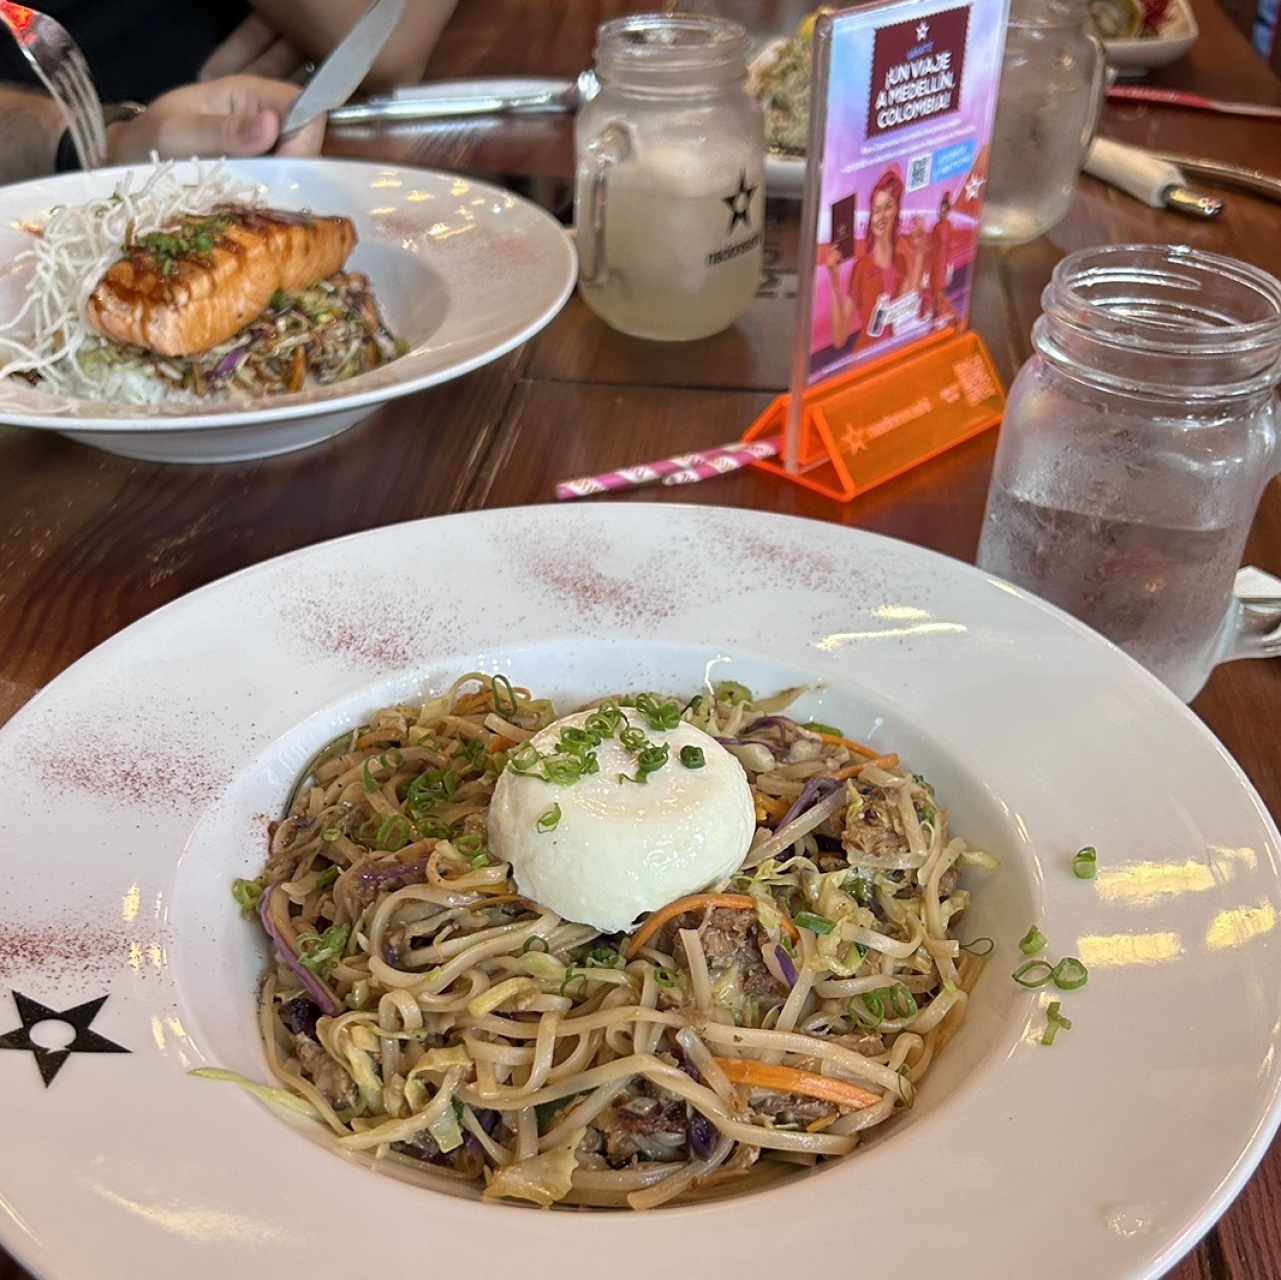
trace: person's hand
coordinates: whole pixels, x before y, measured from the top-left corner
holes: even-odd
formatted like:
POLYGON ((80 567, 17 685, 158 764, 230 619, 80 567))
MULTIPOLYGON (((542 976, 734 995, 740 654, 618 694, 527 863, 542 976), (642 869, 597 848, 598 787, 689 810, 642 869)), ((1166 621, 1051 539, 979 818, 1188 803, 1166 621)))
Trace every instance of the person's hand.
POLYGON ((215 49, 198 72, 198 79, 203 82, 238 74, 249 74, 281 79, 291 79, 304 67, 306 60, 304 55, 257 14, 251 12, 215 49))
POLYGON ((833 273, 837 271, 844 260, 838 247, 833 244, 817 246, 820 265, 825 266, 833 273))
MULTIPOLYGON (((279 138, 281 123, 301 90, 295 85, 253 76, 232 76, 208 82, 183 86, 157 98, 140 116, 108 127, 108 150, 110 163, 146 162, 153 150, 163 158, 188 158, 192 156, 258 156, 272 151, 279 138)), ((293 156, 318 154, 324 138, 324 117, 314 121, 279 147, 279 154, 293 156)))

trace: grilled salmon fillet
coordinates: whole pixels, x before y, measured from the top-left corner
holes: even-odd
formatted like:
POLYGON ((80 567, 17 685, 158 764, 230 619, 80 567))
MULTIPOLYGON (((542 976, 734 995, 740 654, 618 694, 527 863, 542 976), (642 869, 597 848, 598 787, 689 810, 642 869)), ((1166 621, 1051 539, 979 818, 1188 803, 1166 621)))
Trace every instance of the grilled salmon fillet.
POLYGON ((206 216, 186 218, 169 231, 152 233, 127 246, 123 257, 109 269, 89 299, 86 312, 92 328, 115 342, 143 347, 163 356, 182 357, 200 354, 237 333, 262 313, 275 293, 305 289, 341 270, 358 239, 350 218, 322 217, 229 205, 206 216))

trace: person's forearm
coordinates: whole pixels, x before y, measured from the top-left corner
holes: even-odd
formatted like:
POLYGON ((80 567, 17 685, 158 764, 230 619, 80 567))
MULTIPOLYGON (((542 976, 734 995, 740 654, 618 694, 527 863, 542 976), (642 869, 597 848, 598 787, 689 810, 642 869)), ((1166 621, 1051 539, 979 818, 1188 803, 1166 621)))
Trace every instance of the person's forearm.
POLYGON ((53 173, 58 145, 64 127, 62 115, 56 103, 48 96, 8 84, 0 84, 0 138, 4 139, 0 151, 0 183, 8 183, 53 173))
MULTIPOLYGON (((415 83, 421 80, 428 59, 444 27, 455 9, 456 0, 413 0, 398 24, 396 30, 379 55, 364 83, 368 90, 386 90, 398 84, 415 83)), ((343 38, 367 7, 367 0, 251 0, 253 7, 263 20, 309 57, 319 61, 343 38)))

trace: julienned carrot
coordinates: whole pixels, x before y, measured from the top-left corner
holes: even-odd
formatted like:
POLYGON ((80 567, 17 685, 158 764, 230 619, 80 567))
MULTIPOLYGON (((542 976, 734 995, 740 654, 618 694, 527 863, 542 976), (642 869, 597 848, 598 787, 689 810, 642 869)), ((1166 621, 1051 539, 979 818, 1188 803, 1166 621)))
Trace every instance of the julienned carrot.
POLYGON ((891 753, 874 759, 861 761, 843 768, 828 776, 839 781, 856 776, 865 766, 872 765, 887 769, 896 768, 899 763, 899 755, 891 753))
MULTIPOLYGON (((637 932, 628 940, 623 949, 624 956, 629 959, 668 921, 687 912, 704 909, 710 906, 755 911, 756 902, 752 897, 746 894, 707 893, 689 896, 675 901, 651 914, 637 932)), ((784 916, 781 921, 782 927, 794 941, 799 940, 799 934, 794 924, 784 916)))
POLYGON ((715 1058, 716 1062, 732 1083, 817 1098, 850 1109, 863 1109, 881 1101, 881 1097, 847 1081, 783 1066, 771 1065, 748 1059, 715 1058))
POLYGON ((823 733, 817 734, 823 742, 836 746, 842 746, 858 754, 871 758, 876 758, 880 754, 877 749, 842 736, 823 733))

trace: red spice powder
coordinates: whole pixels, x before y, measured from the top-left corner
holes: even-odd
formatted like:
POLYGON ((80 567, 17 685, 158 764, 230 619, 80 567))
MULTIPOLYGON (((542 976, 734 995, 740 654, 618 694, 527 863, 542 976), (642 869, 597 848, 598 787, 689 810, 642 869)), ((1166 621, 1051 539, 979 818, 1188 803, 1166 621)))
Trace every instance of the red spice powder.
POLYGON ((857 566, 853 563, 843 566, 834 558, 797 542, 748 532, 738 525, 731 526, 718 522, 708 524, 708 541, 714 544, 719 557, 739 566, 752 583, 820 592, 838 588, 857 577, 857 566))
POLYGON ((403 602, 403 586, 379 590, 376 584, 363 582, 336 583, 329 580, 320 591, 282 604, 281 617, 290 635, 300 641, 306 649, 324 657, 340 656, 356 666, 385 670, 405 667, 449 650, 457 643, 458 625, 455 619, 432 617, 428 606, 403 602))
POLYGON ((671 618, 687 603, 686 578, 672 571, 672 556, 653 556, 640 564, 634 574, 627 577, 611 575, 594 566, 577 539, 547 536, 527 546, 513 546, 519 574, 547 588, 556 602, 572 608, 585 620, 599 625, 630 628, 661 623, 671 618))
POLYGON ((42 783, 52 790, 71 789, 116 803, 166 808, 186 802, 197 804, 207 802, 224 788, 231 771, 193 747, 184 747, 166 751, 128 739, 115 739, 87 730, 71 747, 49 746, 37 749, 34 758, 42 783))
POLYGON ((37 971, 45 978, 57 980, 104 974, 116 969, 127 955, 131 939, 122 931, 78 921, 36 925, 0 922, 0 979, 37 971))

